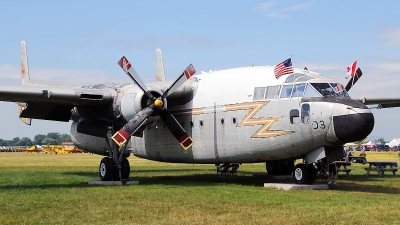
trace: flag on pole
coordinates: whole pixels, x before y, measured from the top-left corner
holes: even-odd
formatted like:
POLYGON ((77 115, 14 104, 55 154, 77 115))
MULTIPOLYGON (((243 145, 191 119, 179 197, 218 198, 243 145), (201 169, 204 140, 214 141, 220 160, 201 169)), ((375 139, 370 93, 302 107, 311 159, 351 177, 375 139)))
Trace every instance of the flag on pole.
POLYGON ((288 59, 276 65, 274 69, 274 72, 276 79, 280 79, 278 78, 284 75, 289 74, 295 73, 293 71, 293 69, 291 59, 291 58, 288 59))
POLYGON ((346 78, 347 80, 348 76, 354 77, 357 67, 358 60, 355 61, 355 62, 348 67, 347 66, 346 78))

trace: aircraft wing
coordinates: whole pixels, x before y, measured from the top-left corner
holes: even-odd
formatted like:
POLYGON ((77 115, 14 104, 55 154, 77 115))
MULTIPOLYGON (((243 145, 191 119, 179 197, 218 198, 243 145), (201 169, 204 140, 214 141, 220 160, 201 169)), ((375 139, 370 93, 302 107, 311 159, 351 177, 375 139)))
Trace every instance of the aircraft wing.
POLYGON ((76 106, 95 106, 104 105, 112 103, 115 94, 109 89, 74 88, 58 87, 48 87, 26 86, 8 86, 0 85, 0 101, 13 102, 19 103, 19 104, 24 106, 24 110, 21 113, 19 117, 39 119, 61 121, 69 121, 71 116, 71 110, 76 106))
POLYGON ((367 105, 378 105, 379 108, 385 108, 396 107, 400 107, 400 98, 397 98, 393 97, 394 98, 387 97, 362 97, 358 99, 353 99, 359 101, 364 104, 367 105))

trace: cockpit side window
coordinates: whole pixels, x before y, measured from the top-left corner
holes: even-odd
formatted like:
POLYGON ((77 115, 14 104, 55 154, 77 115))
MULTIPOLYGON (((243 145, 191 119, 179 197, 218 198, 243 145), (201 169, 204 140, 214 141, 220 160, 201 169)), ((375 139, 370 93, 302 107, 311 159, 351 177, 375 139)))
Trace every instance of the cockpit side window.
POLYGON ((334 91, 338 94, 345 97, 349 97, 350 99, 350 97, 345 89, 345 88, 342 84, 338 83, 330 83, 331 87, 332 86, 334 91))
POLYGON ((317 97, 321 97, 321 95, 316 92, 310 84, 307 84, 306 89, 304 95, 305 98, 317 97))
POLYGON ((329 84, 330 83, 311 83, 312 86, 320 93, 324 96, 335 95, 336 95, 336 93, 333 89, 329 84))
POLYGON ((289 84, 291 85, 284 85, 283 84, 281 93, 280 98, 289 98, 291 95, 293 87, 293 84, 289 84))
POLYGON ((297 97, 302 97, 303 95, 303 93, 305 89, 305 84, 303 83, 301 84, 296 84, 294 89, 293 91, 292 98, 297 97))
POLYGON ((266 87, 256 87, 254 90, 253 100, 259 100, 264 99, 266 87))
POLYGON ((279 96, 279 94, 281 86, 268 86, 266 90, 265 99, 277 99, 279 96))

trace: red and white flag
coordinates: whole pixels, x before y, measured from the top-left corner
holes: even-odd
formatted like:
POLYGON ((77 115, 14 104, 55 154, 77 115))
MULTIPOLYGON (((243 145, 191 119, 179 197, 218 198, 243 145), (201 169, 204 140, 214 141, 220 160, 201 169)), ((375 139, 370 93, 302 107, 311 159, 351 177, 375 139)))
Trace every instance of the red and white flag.
POLYGON ((281 76, 294 73, 292 64, 291 59, 290 57, 289 59, 285 60, 282 62, 281 62, 274 67, 274 74, 277 80, 281 76))
POLYGON ((349 76, 354 77, 357 67, 358 60, 357 60, 353 63, 348 67, 347 66, 346 78, 346 80, 349 76))

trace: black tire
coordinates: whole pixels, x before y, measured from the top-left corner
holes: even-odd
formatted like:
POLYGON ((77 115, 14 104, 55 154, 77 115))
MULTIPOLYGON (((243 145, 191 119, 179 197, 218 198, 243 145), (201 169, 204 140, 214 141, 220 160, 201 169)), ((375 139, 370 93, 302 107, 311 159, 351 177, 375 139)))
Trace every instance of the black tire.
POLYGON ((268 175, 281 175, 282 173, 282 165, 283 165, 282 161, 268 161, 270 162, 266 162, 266 169, 268 173, 268 175))
POLYGON ((293 173, 294 167, 294 160, 286 160, 283 165, 282 172, 283 175, 291 175, 293 173))
POLYGON ((311 184, 315 183, 317 176, 317 171, 313 164, 309 164, 308 167, 308 182, 306 183, 311 184))
POLYGON ((309 177, 308 173, 309 173, 307 166, 304 164, 298 164, 294 167, 293 176, 293 177, 296 183, 299 184, 307 184, 308 182, 308 177, 309 177))
POLYGON ((99 174, 102 181, 112 181, 114 177, 115 169, 114 163, 113 163, 112 159, 108 157, 104 157, 101 161, 100 163, 99 170, 99 174))
POLYGON ((125 158, 124 158, 121 163, 121 179, 129 179, 130 171, 130 166, 129 161, 125 158))

